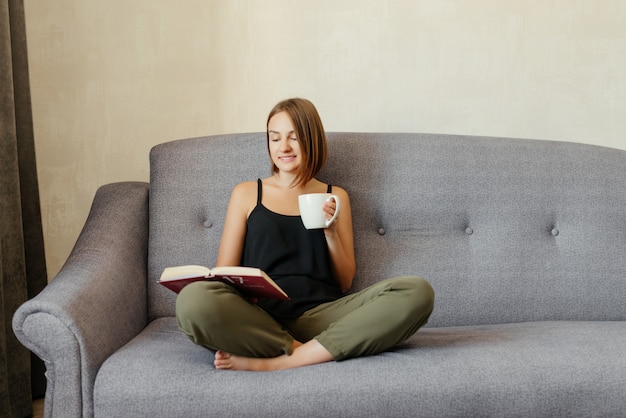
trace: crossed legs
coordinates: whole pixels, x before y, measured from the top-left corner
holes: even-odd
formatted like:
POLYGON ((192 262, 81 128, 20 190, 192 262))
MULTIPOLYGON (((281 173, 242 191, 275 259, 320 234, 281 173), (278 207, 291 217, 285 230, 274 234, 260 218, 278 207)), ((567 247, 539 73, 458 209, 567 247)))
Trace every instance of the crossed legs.
POLYGON ((176 309, 179 326, 194 342, 216 351, 214 365, 220 369, 247 370, 278 370, 380 353, 408 338, 427 322, 434 305, 434 294, 430 285, 425 280, 415 277, 400 277, 380 282, 362 291, 320 306, 308 311, 299 318, 280 324, 260 308, 243 299, 229 286, 219 283, 200 282, 189 285, 179 294, 176 309))

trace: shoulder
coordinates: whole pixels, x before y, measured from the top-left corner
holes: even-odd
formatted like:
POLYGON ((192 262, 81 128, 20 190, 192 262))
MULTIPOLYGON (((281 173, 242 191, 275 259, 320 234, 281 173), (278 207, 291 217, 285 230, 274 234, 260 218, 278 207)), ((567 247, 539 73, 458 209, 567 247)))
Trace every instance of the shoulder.
POLYGON ((348 199, 349 197, 347 191, 341 187, 340 186, 332 185, 332 193, 337 195, 341 198, 348 199))
POLYGON ((237 184, 232 190, 230 200, 230 208, 246 214, 249 214, 256 205, 258 192, 257 181, 248 181, 237 184))
POLYGON ((255 181, 248 181, 240 183, 235 186, 232 191, 233 196, 238 195, 236 196, 242 195, 244 196, 252 194, 256 197, 258 187, 256 179, 255 181))
POLYGON ((343 211, 351 212, 351 206, 349 196, 346 190, 341 187, 333 185, 331 193, 335 195, 339 198, 341 206, 343 211))

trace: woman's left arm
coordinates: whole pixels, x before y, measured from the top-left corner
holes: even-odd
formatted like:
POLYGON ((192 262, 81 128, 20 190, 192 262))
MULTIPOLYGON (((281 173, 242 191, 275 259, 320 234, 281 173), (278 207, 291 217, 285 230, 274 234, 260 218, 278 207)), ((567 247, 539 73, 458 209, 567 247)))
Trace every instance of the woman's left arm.
MULTIPOLYGON (((354 243, 351 211, 349 197, 346 191, 340 187, 334 186, 332 192, 339 197, 340 203, 340 211, 335 221, 330 227, 324 230, 329 251, 331 258, 333 270, 335 277, 339 283, 342 291, 345 292, 351 287, 356 270, 356 266, 354 250, 354 243)), ((335 213, 336 203, 332 201, 325 204, 324 209, 329 219, 335 213)))

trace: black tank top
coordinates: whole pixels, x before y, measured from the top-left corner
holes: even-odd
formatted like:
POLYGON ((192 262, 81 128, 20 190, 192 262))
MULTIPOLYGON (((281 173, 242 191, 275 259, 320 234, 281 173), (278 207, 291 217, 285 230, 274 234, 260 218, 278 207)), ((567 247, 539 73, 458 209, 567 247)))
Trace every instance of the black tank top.
MULTIPOLYGON (((323 229, 306 230, 300 217, 279 214, 271 211, 262 205, 262 183, 259 178, 257 204, 248 218, 242 260, 242 265, 259 268, 265 271, 290 297, 290 301, 283 301, 259 298, 258 305, 276 318, 294 318, 319 304, 335 300, 343 296, 340 288, 333 276, 330 257, 323 229)), ((328 185, 328 192, 332 191, 332 186, 328 185)))

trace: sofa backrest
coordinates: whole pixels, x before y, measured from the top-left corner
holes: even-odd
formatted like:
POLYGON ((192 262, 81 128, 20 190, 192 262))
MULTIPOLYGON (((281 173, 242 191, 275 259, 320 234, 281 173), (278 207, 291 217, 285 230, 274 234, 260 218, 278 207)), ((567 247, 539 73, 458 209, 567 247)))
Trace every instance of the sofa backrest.
MULTIPOLYGON (((626 151, 573 143, 515 139, 421 134, 328 133, 330 157, 318 179, 344 187, 350 195, 354 222, 357 274, 351 292, 386 278, 403 275, 418 275, 430 281, 436 291, 436 306, 428 326, 504 323, 540 320, 626 320, 626 151)), ((269 176, 270 167, 264 133, 248 133, 181 140, 158 145, 151 151, 150 233, 149 252, 149 317, 173 316, 175 295, 155 283, 164 267, 185 264, 214 265, 230 192, 236 183, 269 176)))

